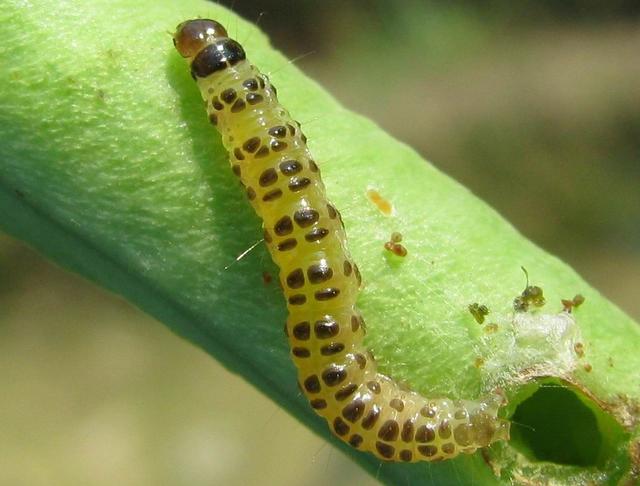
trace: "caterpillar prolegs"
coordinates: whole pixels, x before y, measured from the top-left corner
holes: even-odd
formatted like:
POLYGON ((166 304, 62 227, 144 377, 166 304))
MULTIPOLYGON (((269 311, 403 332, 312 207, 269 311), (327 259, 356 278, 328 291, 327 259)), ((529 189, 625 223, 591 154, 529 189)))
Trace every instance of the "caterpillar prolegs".
POLYGON ((178 52, 189 61, 192 74, 205 101, 210 122, 217 128, 229 153, 233 173, 239 178, 254 209, 263 220, 264 238, 274 262, 278 265, 289 312, 286 329, 301 388, 315 411, 327 420, 332 431, 341 439, 357 449, 371 452, 381 459, 408 462, 449 459, 460 453, 470 453, 495 441, 508 438, 509 423, 497 417, 499 401, 495 399, 480 401, 454 401, 447 399, 431 399, 403 389, 393 379, 378 373, 375 360, 363 345, 364 322, 355 305, 361 279, 359 270, 347 252, 345 231, 339 213, 327 199, 318 168, 309 151, 299 125, 278 102, 275 88, 263 74, 247 60, 242 45, 229 37, 224 27, 214 20, 196 19, 179 24, 173 38, 178 52))

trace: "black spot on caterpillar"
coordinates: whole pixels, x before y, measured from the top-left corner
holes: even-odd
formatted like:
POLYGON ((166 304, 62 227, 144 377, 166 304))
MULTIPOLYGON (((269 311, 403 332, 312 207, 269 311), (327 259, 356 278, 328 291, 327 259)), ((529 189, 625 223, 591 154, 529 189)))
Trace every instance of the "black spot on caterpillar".
POLYGON ((214 20, 196 19, 179 24, 174 35, 174 43, 179 53, 189 61, 192 74, 206 103, 209 120, 222 134, 233 172, 240 180, 252 205, 263 222, 265 243, 280 271, 280 281, 288 303, 289 314, 285 329, 290 344, 292 358, 298 369, 298 380, 313 409, 326 419, 334 434, 354 448, 374 453, 379 459, 406 462, 444 460, 462 453, 470 453, 495 441, 508 439, 509 423, 497 417, 499 401, 494 398, 476 401, 427 398, 406 389, 390 378, 378 372, 376 362, 363 345, 364 321, 354 304, 361 281, 360 272, 346 250, 346 235, 339 213, 327 199, 318 167, 310 153, 300 126, 278 102, 275 89, 267 77, 248 61, 241 45, 229 38, 224 27, 214 20))

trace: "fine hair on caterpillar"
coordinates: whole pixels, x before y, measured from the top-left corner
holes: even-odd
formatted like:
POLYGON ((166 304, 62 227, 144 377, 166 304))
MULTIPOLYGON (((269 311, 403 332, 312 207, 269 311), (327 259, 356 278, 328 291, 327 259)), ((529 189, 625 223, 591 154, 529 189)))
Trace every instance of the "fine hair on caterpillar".
POLYGON ((483 400, 458 400, 425 397, 404 387, 377 371, 376 361, 363 344, 365 329, 363 318, 355 305, 361 282, 360 271, 348 252, 345 232, 340 213, 327 198, 318 165, 309 151, 300 125, 278 101, 276 89, 265 75, 247 60, 243 47, 228 36, 227 30, 215 20, 195 19, 179 24, 173 38, 175 47, 189 62, 191 73, 205 101, 209 120, 217 129, 228 152, 231 167, 263 224, 265 243, 280 272, 280 281, 286 298, 289 313, 285 329, 290 344, 291 356, 298 370, 298 382, 312 408, 327 421, 333 433, 354 448, 372 453, 382 460, 407 462, 444 460, 462 453, 471 453, 496 441, 509 439, 509 422, 497 417, 502 400, 497 395, 483 400))

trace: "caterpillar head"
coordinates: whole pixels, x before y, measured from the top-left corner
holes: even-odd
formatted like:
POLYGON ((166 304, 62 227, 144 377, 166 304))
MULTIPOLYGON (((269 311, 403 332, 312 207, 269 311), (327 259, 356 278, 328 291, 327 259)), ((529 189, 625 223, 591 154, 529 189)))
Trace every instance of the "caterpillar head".
POLYGON ((173 37, 175 47, 182 56, 191 59, 191 74, 194 79, 203 78, 234 65, 246 58, 245 53, 241 45, 234 40, 229 38, 226 29, 216 21, 208 19, 194 19, 179 24, 173 37))
POLYGON ((188 58, 193 57, 206 46, 213 43, 218 39, 227 38, 228 34, 226 30, 221 24, 214 20, 208 19, 193 19, 181 23, 177 26, 176 31, 173 35, 173 41, 176 48, 182 56, 188 58))

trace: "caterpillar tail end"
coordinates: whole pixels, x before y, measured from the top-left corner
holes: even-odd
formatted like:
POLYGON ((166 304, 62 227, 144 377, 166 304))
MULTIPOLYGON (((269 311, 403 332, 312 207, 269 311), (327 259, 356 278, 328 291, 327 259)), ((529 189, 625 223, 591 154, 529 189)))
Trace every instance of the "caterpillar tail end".
POLYGON ((498 413, 499 409, 505 406, 507 401, 501 391, 500 391, 480 402, 480 406, 471 413, 470 422, 476 435, 475 439, 477 444, 482 447, 486 447, 495 442, 502 441, 508 441, 510 438, 510 428, 511 422, 506 419, 498 417, 498 413))
POLYGON ((496 425, 491 442, 502 441, 510 441, 510 427, 511 423, 505 419, 498 419, 496 425))

